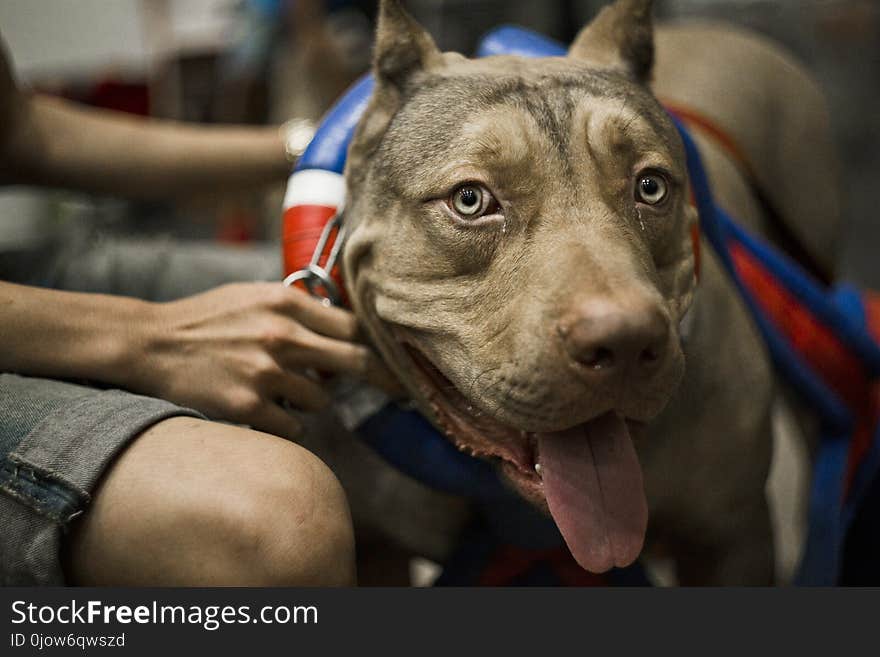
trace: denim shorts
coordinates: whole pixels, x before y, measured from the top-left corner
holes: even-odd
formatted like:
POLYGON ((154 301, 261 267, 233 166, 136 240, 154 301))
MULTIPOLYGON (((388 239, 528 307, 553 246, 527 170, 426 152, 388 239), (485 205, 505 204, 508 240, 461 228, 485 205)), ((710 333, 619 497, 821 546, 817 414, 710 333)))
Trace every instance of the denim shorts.
POLYGON ((113 460, 131 440, 155 423, 173 416, 204 417, 196 412, 165 401, 112 389, 104 390, 61 381, 0 374, 0 529, 0 585, 62 585, 66 583, 61 561, 63 540, 72 520, 86 511, 98 481, 113 460))

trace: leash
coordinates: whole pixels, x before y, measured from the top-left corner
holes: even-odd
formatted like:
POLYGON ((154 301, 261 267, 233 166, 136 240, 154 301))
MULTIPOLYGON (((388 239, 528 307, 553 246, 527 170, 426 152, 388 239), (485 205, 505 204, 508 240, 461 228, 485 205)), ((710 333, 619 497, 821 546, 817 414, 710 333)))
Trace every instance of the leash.
MULTIPOLYGON (((684 143, 693 198, 699 212, 701 228, 749 309, 777 369, 819 416, 823 432, 812 482, 807 543, 797 582, 801 584, 833 584, 839 582, 847 534, 880 471, 880 386, 877 379, 880 368, 880 300, 847 286, 826 290, 791 260, 745 232, 714 200, 698 150, 685 125, 687 121, 715 135, 751 177, 751 168, 736 143, 709 121, 683 108, 670 108, 670 113, 684 143), (874 335, 869 329, 869 320, 874 321, 874 335)), ((297 285, 330 303, 346 303, 338 262, 346 234, 342 216, 345 200, 344 165, 348 145, 373 90, 373 78, 365 76, 332 108, 293 171, 285 197, 282 241, 287 285, 297 285)), ((347 425, 394 466, 435 489, 471 498, 481 506, 511 504, 512 495, 488 464, 461 453, 414 410, 407 409, 375 394, 365 402, 355 393, 348 398, 350 408, 342 412, 347 425)), ((563 56, 563 45, 522 28, 503 26, 485 36, 476 55, 563 56)), ((501 547, 519 566, 512 568, 490 564, 472 582, 516 581, 531 566, 520 548, 501 547)), ((528 546, 525 550, 539 561, 554 561, 553 548, 528 546)), ((487 554, 484 522, 469 545, 487 554)), ((441 579, 445 583, 465 583, 447 571, 441 579)), ((523 501, 517 498, 520 519, 529 515, 523 501)), ((561 567, 555 568, 559 580, 572 582, 561 567)), ((556 527, 543 526, 542 532, 552 539, 556 527)), ((691 235, 698 250, 699 233, 691 235)))

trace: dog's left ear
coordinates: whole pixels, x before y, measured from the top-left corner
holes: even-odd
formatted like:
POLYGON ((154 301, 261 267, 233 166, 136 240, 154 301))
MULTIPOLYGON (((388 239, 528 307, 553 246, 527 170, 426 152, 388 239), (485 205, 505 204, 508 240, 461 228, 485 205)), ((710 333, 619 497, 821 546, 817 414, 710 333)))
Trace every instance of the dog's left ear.
POLYGON ((593 21, 582 29, 569 49, 568 56, 586 61, 601 68, 608 68, 622 72, 645 84, 649 82, 653 65, 654 53, 652 14, 653 0, 617 0, 612 4, 603 8, 593 21))
POLYGON ((419 71, 431 69, 442 64, 442 55, 429 34, 402 6, 400 0, 381 0, 380 5, 374 53, 373 70, 378 83, 401 88, 411 75, 419 71))

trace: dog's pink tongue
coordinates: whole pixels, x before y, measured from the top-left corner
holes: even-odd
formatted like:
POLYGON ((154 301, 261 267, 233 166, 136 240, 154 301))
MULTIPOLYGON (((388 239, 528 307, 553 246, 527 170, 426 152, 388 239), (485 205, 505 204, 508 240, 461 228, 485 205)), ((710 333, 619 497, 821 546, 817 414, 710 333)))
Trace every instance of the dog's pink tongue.
POLYGON ((561 432, 538 434, 538 452, 546 498, 550 511, 572 554, 580 565, 589 572, 600 573, 613 567, 629 565, 637 558, 643 546, 648 514, 640 465, 626 424, 614 413, 610 412, 587 423, 561 432))

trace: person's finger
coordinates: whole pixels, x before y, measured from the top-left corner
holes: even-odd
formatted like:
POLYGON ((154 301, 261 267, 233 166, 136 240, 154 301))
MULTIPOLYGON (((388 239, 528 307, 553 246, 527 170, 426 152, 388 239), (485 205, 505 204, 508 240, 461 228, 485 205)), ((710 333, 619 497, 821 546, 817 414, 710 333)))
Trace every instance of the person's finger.
POLYGON ((300 290, 293 289, 286 298, 289 302, 285 312, 288 316, 296 316, 296 320, 288 318, 287 328, 279 333, 289 337, 289 343, 278 356, 280 361, 290 369, 314 368, 321 371, 352 375, 384 390, 394 397, 403 396, 404 389, 382 360, 369 347, 351 341, 360 337, 359 330, 353 313, 334 307, 327 307, 300 290))
POLYGON ((267 401, 259 409, 251 425, 255 429, 292 440, 301 436, 303 428, 302 423, 288 411, 285 410, 275 403, 267 401))
POLYGON ((326 372, 349 375, 369 383, 384 390, 394 397, 400 397, 404 392, 403 388, 378 355, 364 345, 332 339, 312 332, 299 329, 296 338, 280 356, 278 360, 291 369, 310 368, 326 372))
POLYGON ((319 411, 325 409, 333 400, 320 384, 300 374, 287 371, 283 371, 273 385, 273 391, 277 397, 284 399, 292 406, 298 409, 306 411, 319 411))
POLYGON ((369 348, 361 344, 330 338, 302 327, 298 327, 287 335, 291 337, 278 354, 278 361, 289 369, 313 368, 324 372, 349 374, 359 378, 364 378, 378 366, 375 362, 377 358, 369 348))
POLYGON ((323 335, 340 340, 355 341, 361 338, 358 324, 355 315, 349 311, 333 306, 326 306, 318 299, 298 289, 289 287, 289 305, 285 307, 285 313, 311 330, 323 335))

